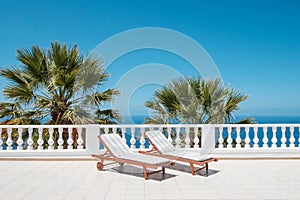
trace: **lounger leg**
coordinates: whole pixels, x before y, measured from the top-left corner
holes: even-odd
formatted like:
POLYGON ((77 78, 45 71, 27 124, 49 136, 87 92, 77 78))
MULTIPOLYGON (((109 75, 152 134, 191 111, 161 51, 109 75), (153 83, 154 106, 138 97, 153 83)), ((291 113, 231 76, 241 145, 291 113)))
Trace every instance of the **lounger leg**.
POLYGON ((145 166, 143 166, 144 175, 144 179, 147 180, 147 170, 145 166))
POLYGON ((162 174, 165 175, 165 167, 162 167, 162 174))
POLYGON ((191 174, 194 175, 195 173, 194 167, 192 163, 190 163, 191 174))
POLYGON ((208 173, 208 163, 205 163, 206 173, 207 175, 208 173))

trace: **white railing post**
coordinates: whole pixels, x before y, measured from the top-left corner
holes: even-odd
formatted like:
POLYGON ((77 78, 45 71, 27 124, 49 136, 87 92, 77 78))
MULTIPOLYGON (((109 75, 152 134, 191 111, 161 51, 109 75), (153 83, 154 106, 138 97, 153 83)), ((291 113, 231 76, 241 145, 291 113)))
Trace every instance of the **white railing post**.
POLYGON ((12 150, 13 149, 12 145, 13 145, 12 135, 11 137, 12 132, 12 128, 7 128, 7 131, 8 137, 6 141, 7 146, 7 150, 12 150))
POLYGON ((210 152, 215 149, 215 127, 216 126, 207 124, 203 126, 201 134, 201 146, 202 150, 206 152, 210 152))
POLYGON ((34 140, 33 142, 32 136, 33 128, 29 127, 28 130, 29 138, 28 136, 27 145, 28 145, 27 148, 29 150, 33 150, 33 146, 34 140))
POLYGON ((180 148, 181 139, 180 138, 180 127, 176 127, 176 141, 175 139, 176 145, 175 144, 176 148, 180 148))
POLYGON ((220 127, 217 127, 219 135, 218 142, 219 143, 218 148, 224 148, 223 142, 224 144, 223 131, 223 127, 219 126, 220 127))
POLYGON ((228 133, 227 144, 227 148, 232 148, 233 147, 232 144, 233 140, 232 137, 232 127, 228 127, 227 129, 228 133))
POLYGON ((245 128, 245 148, 250 148, 250 143, 251 141, 249 135, 250 128, 251 127, 247 126, 245 128))
POLYGON ((259 142, 258 133, 258 128, 257 126, 253 127, 254 135, 253 143, 254 142, 253 148, 258 148, 259 147, 258 142, 259 142))
POLYGON ((295 147, 295 143, 294 130, 294 126, 290 126, 290 134, 291 132, 290 141, 290 147, 295 147))
POLYGON ((58 129, 59 135, 58 142, 57 140, 58 145, 58 149, 61 149, 59 150, 63 149, 63 146, 62 146, 64 142, 63 139, 62 132, 63 134, 63 127, 59 127, 58 129))
POLYGON ((54 149, 53 144, 54 146, 53 134, 54 130, 52 127, 48 129, 49 133, 48 146, 49 144, 48 149, 50 150, 54 149))
POLYGON ((264 148, 268 148, 268 143, 267 132, 267 128, 269 127, 265 126, 263 128, 263 136, 264 134, 263 139, 263 146, 264 148))
POLYGON ((200 143, 198 136, 198 127, 196 126, 193 127, 194 131, 194 148, 199 148, 199 141, 200 143))
POLYGON ((42 135, 43 131, 43 130, 42 126, 41 128, 38 128, 38 132, 39 136, 37 143, 38 143, 38 150, 42 150, 43 148, 43 146, 42 146, 44 142, 43 139, 42 135))
POLYGON ((3 150, 2 144, 3 146, 2 133, 2 128, 0 128, 0 150, 3 150))
POLYGON ((72 138, 73 128, 69 127, 68 130, 68 140, 67 138, 68 147, 66 148, 70 149, 73 149, 73 139, 72 138))
POLYGON ((241 139, 240 134, 241 128, 240 127, 236 127, 236 135, 237 133, 236 142, 236 148, 241 148, 241 139))
POLYGON ((86 150, 91 154, 95 154, 99 153, 100 149, 100 143, 97 137, 100 133, 100 126, 98 125, 87 125, 86 128, 86 150))
POLYGON ((139 141, 140 141, 140 149, 144 149, 145 147, 145 136, 144 135, 145 129, 142 127, 140 130, 141 134, 140 132, 141 136, 141 137, 139 141))
POLYGON ((271 139, 272 143, 272 148, 277 148, 276 142, 277 142, 276 134, 277 130, 277 127, 276 126, 272 126, 272 141, 271 139))
POLYGON ((189 134, 190 130, 190 127, 185 127, 186 138, 185 139, 185 148, 190 148, 190 138, 189 134))
POLYGON ((135 143, 136 145, 135 133, 135 127, 132 127, 130 128, 131 132, 131 137, 130 142, 131 146, 130 144, 131 149, 135 149, 136 147, 135 143))
POLYGON ((286 126, 282 126, 281 128, 282 132, 281 130, 282 134, 281 143, 282 143, 281 147, 286 147, 287 138, 286 137, 287 127, 286 126))
POLYGON ((22 150, 23 148, 22 144, 23 145, 22 133, 23 129, 19 127, 18 130, 18 137, 17 141, 18 147, 17 145, 17 150, 22 150))
POLYGON ((83 143, 82 132, 82 127, 78 127, 77 130, 78 135, 77 144, 77 149, 83 149, 83 145, 84 141, 83 143))

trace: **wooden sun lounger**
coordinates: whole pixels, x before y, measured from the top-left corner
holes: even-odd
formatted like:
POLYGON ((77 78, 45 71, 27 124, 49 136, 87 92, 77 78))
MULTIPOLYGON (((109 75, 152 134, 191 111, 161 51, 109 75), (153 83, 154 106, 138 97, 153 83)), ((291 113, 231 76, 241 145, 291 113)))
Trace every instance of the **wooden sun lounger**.
POLYGON ((156 156, 169 159, 173 161, 179 161, 189 163, 191 171, 192 176, 193 175, 197 172, 205 168, 206 169, 206 173, 208 173, 208 162, 219 161, 215 158, 211 158, 201 157, 197 153, 193 152, 189 152, 185 150, 181 150, 177 149, 171 144, 169 142, 163 134, 159 131, 148 131, 145 135, 148 140, 152 146, 153 148, 149 151, 139 151, 139 153, 156 156), (194 165, 202 166, 204 166, 200 168, 196 170, 195 171, 194 165))
MULTIPOLYGON (((104 146, 107 151, 103 154, 98 155, 92 154, 93 157, 99 160, 97 164, 97 169, 102 172, 104 165, 104 161, 107 160, 114 161, 122 165, 126 163, 131 165, 142 166, 143 170, 144 179, 146 180, 150 174, 161 172, 165 175, 165 166, 170 164, 170 161, 168 159, 162 158, 157 159, 158 157, 148 155, 144 155, 132 152, 126 144, 122 141, 120 136, 116 134, 103 134, 97 137, 104 146), (159 167, 163 168, 160 170, 147 172, 147 168, 153 169, 157 169, 159 167)), ((112 164, 113 163, 109 163, 105 165, 112 164)))

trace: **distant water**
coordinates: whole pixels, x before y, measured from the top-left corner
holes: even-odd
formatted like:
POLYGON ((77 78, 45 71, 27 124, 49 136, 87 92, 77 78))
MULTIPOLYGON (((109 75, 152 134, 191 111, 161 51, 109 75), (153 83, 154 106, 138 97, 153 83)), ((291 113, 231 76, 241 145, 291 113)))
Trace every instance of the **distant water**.
MULTIPOLYGON (((259 124, 283 124, 283 123, 287 124, 291 124, 293 123, 297 124, 299 123, 300 125, 300 116, 236 116, 236 120, 234 121, 239 121, 240 119, 248 117, 253 118, 255 119, 253 120, 259 124)), ((143 124, 145 120, 145 118, 150 117, 146 115, 132 115, 134 116, 126 117, 125 116, 123 124, 133 124, 131 123, 138 124, 143 124)))

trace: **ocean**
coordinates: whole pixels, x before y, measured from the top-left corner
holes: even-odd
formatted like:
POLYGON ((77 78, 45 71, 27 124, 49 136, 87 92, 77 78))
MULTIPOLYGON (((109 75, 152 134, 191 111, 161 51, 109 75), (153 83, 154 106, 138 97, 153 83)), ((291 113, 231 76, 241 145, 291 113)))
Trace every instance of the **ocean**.
MULTIPOLYGON (((248 117, 254 118, 254 121, 258 123, 259 124, 300 124, 300 115, 298 116, 236 116, 236 120, 234 121, 237 121, 243 118, 248 117)), ((134 115, 130 116, 125 116, 124 119, 123 123, 126 124, 143 124, 145 120, 145 118, 150 117, 147 115, 134 115)))

